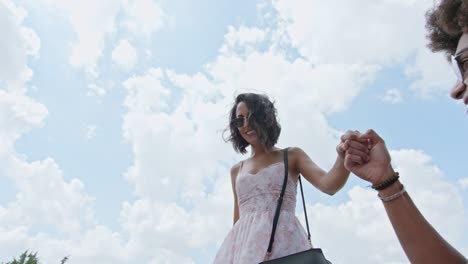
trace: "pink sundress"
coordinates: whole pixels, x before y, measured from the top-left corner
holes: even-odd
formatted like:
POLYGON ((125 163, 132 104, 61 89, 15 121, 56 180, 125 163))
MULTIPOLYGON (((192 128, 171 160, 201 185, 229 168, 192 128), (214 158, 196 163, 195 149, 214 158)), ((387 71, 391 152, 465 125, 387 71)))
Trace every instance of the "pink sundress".
MULTIPOLYGON (((284 163, 283 161, 274 163, 254 174, 240 172, 236 180, 236 190, 238 198, 239 213, 240 217, 229 233, 220 247, 214 260, 214 264, 257 264, 264 260, 270 237, 274 214, 284 178, 284 163)), ((295 214, 296 197, 297 187, 297 180, 289 177, 278 223, 271 258, 273 259, 309 249, 310 245, 307 239, 306 233, 295 214)))

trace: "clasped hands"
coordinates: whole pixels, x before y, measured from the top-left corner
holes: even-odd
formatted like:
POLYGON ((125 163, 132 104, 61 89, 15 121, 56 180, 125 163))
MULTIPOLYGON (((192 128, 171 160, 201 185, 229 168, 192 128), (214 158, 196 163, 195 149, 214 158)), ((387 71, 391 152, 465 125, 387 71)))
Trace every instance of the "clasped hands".
POLYGON ((383 139, 373 130, 369 129, 363 134, 358 131, 353 131, 349 130, 345 134, 341 136, 341 141, 336 147, 339 157, 343 159, 345 168, 359 177, 369 182, 373 185, 378 185, 394 175, 394 171, 391 165, 391 157, 383 139))

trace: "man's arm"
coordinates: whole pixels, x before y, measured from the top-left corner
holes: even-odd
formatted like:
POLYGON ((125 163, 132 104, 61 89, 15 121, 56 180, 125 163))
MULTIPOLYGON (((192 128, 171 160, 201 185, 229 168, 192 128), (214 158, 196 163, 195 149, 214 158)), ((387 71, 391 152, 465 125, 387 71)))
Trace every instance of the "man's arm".
MULTIPOLYGON (((420 264, 435 264, 446 263, 463 264, 467 261, 465 257, 454 248, 444 239, 440 235, 425 218, 418 209, 411 199, 408 193, 403 192, 403 194, 389 201, 382 201, 393 228, 404 251, 411 263, 420 264)), ((345 166, 356 175, 376 186, 393 177, 394 173, 390 163, 390 156, 384 142, 376 132, 370 130, 361 136, 367 138, 372 142, 372 148, 370 151, 370 159, 367 163, 359 164, 355 163, 351 159, 352 154, 345 156, 345 166)), ((403 185, 397 180, 395 183, 384 189, 378 192, 380 197, 390 197, 401 192, 403 185)))

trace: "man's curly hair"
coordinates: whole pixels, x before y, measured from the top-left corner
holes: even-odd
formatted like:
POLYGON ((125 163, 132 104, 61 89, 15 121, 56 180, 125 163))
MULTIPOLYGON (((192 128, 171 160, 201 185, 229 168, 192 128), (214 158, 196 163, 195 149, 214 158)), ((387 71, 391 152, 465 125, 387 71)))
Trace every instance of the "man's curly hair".
POLYGON ((229 123, 229 128, 230 134, 227 141, 231 141, 235 151, 243 154, 247 153, 246 148, 249 144, 241 135, 238 128, 232 123, 236 116, 237 105, 241 102, 244 102, 249 110, 250 117, 248 120, 250 127, 256 131, 260 143, 270 149, 276 144, 281 132, 281 127, 277 120, 277 111, 272 101, 265 95, 250 93, 244 93, 237 96, 230 112, 229 123))
POLYGON ((433 52, 442 51, 447 55, 448 59, 455 53, 459 39, 463 33, 468 33, 468 0, 441 0, 438 5, 431 9, 426 14, 426 28, 428 31, 427 37, 429 40, 428 46, 433 52))

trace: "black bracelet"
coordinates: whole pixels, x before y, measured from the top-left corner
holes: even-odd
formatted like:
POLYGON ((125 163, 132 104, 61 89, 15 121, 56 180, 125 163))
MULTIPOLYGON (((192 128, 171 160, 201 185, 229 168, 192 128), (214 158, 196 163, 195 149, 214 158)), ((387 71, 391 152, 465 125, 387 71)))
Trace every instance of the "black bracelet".
POLYGON ((376 186, 373 185, 372 188, 378 191, 379 191, 383 190, 392 185, 399 179, 399 173, 397 172, 396 171, 393 175, 393 177, 376 186))

